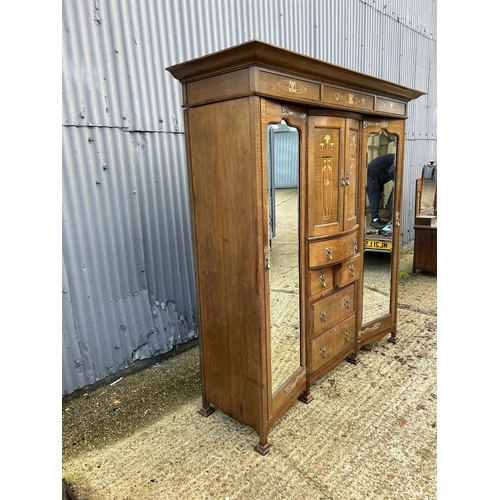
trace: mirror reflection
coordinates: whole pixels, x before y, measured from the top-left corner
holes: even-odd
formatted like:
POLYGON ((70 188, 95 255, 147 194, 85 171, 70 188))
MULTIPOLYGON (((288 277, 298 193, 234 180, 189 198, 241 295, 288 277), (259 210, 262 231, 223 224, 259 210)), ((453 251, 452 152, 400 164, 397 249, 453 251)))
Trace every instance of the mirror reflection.
POLYGON ((417 178, 416 191, 416 216, 426 216, 437 217, 437 162, 433 161, 423 166, 421 178, 417 178))
POLYGON ((268 189, 269 237, 268 259, 269 267, 271 348, 272 392, 274 393, 294 372, 300 365, 300 306, 299 283, 299 140, 297 128, 289 127, 283 120, 280 124, 272 124, 267 126, 267 167, 268 189))
POLYGON ((363 324, 374 320, 390 313, 391 267, 391 261, 393 242, 393 214, 397 149, 397 137, 382 130, 378 134, 369 134, 367 148, 365 235, 363 310, 363 324))

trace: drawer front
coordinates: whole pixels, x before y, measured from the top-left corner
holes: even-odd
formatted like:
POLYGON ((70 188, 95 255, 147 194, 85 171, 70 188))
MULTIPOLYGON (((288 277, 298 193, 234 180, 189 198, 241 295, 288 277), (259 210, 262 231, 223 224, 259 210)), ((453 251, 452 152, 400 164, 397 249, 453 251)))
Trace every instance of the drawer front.
POLYGON ((325 85, 324 90, 324 101, 328 103, 334 103, 334 104, 353 109, 357 109, 365 111, 368 110, 373 110, 374 106, 375 98, 371 95, 358 93, 338 88, 325 85))
POLYGON ((350 234, 319 242, 309 243, 309 267, 314 268, 336 263, 347 259, 357 254, 358 252, 358 232, 356 231, 350 234))
POLYGON ((311 367, 311 373, 315 372, 334 359, 343 352, 353 346, 356 338, 355 325, 355 313, 346 320, 311 341, 311 352, 312 356, 311 367))
POLYGON ((187 103, 190 106, 213 102, 236 97, 239 95, 246 94, 251 90, 249 86, 249 69, 247 68, 220 75, 219 75, 185 84, 185 92, 187 103))
POLYGON ((355 311, 355 291, 354 283, 338 291, 311 304, 311 337, 315 336, 320 332, 332 326, 350 314, 355 311))
POLYGON ((389 100, 378 96, 375 107, 375 111, 388 112, 393 113, 398 115, 405 116, 406 114, 406 104, 402 102, 398 101, 389 100))
POLYGON ((258 79, 258 83, 259 91, 266 94, 283 98, 284 97, 295 100, 306 101, 320 101, 320 94, 321 86, 317 83, 292 77, 288 75, 268 72, 263 70, 259 70, 258 79))
POLYGON ((335 287, 337 288, 342 287, 356 280, 360 277, 361 273, 361 258, 360 254, 356 255, 356 256, 341 263, 336 274, 335 279, 335 287))
POLYGON ((334 288, 334 267, 331 266, 320 269, 314 270, 310 272, 310 295, 313 296, 317 295, 321 293, 325 293, 334 288))

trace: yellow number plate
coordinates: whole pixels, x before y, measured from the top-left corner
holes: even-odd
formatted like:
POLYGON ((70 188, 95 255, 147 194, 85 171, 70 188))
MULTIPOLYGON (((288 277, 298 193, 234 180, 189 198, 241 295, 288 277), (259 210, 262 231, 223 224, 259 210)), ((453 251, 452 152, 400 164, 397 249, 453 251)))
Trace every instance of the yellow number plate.
POLYGON ((385 251, 391 251, 392 249, 392 241, 369 240, 365 240, 365 248, 369 249, 385 251))

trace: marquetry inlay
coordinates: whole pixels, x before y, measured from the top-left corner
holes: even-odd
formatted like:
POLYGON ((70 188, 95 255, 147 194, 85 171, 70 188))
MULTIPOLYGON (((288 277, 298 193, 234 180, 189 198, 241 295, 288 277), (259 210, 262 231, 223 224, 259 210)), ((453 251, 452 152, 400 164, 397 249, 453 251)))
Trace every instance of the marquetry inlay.
POLYGON ((285 394, 287 395, 293 390, 294 390, 298 383, 302 380, 306 378, 306 373, 304 370, 304 372, 297 376, 294 382, 290 383, 286 388, 285 390, 285 394))
POLYGON ((352 106, 360 104, 364 106, 365 104, 365 98, 363 97, 360 98, 356 95, 351 93, 341 94, 337 92, 335 95, 337 101, 341 101, 343 104, 352 106))
POLYGON ((332 180, 333 169, 332 168, 333 152, 335 148, 335 144, 331 141, 331 137, 328 134, 324 136, 323 142, 320 143, 320 155, 322 162, 322 195, 323 217, 326 220, 330 219, 331 215, 333 188, 334 188, 332 180))
POLYGON ((307 87, 301 83, 293 80, 282 80, 278 82, 279 85, 282 89, 292 93, 301 93, 305 91, 307 91, 307 87))
POLYGON ((375 331, 379 329, 381 325, 381 323, 380 322, 376 322, 372 327, 366 328, 363 330, 359 330, 358 333, 358 339, 360 338, 367 333, 375 331))
POLYGON ((376 122, 372 122, 365 120, 363 120, 363 128, 374 125, 380 125, 382 128, 386 129, 388 126, 389 125, 387 121, 376 122))
POLYGON ((305 122, 307 122, 307 113, 303 112, 299 112, 290 110, 291 109, 286 106, 282 106, 282 116, 285 117, 292 116, 296 116, 300 118, 305 122))
POLYGON ((347 107, 352 109, 369 110, 373 110, 375 101, 375 97, 372 95, 349 91, 335 87, 324 85, 324 101, 338 106, 347 107))

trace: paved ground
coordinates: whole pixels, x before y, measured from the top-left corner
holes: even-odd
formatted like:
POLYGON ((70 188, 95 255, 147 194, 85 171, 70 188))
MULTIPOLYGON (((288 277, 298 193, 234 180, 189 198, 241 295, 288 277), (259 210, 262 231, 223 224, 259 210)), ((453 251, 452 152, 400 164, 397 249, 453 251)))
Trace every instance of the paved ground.
POLYGON ((412 254, 402 255, 399 291, 399 343, 394 345, 383 339, 360 353, 361 362, 356 366, 346 362, 316 382, 312 389, 315 399, 308 405, 297 401, 287 414, 274 425, 269 436, 274 448, 264 458, 252 449, 259 439, 253 430, 234 421, 218 410, 207 419, 196 413, 201 405, 198 348, 194 347, 180 355, 68 402, 62 409, 63 434, 62 477, 75 488, 74 498, 88 500, 224 499, 393 500, 437 499, 437 369, 437 314, 436 307, 437 275, 419 271, 412 277, 412 254))

